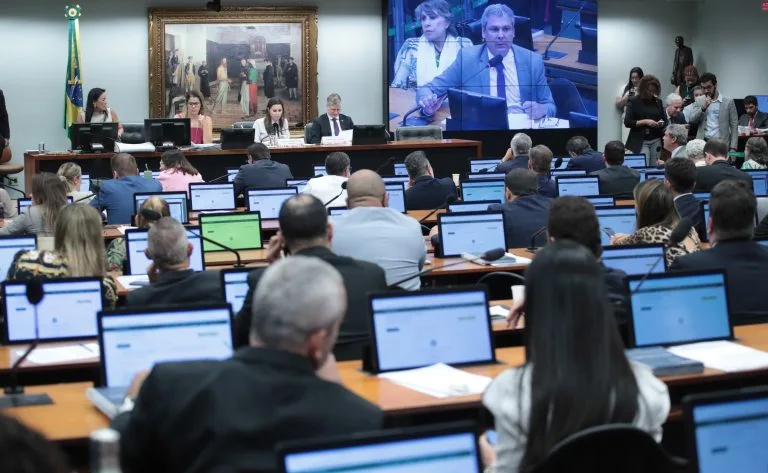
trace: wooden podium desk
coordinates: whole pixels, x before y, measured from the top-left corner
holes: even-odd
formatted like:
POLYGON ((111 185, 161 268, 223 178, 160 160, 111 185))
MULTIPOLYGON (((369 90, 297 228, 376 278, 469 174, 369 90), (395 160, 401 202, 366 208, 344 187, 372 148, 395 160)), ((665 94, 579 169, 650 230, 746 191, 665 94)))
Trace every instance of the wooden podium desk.
MULTIPOLYGON (((482 143, 478 141, 455 139, 442 140, 415 140, 394 142, 378 145, 357 145, 349 146, 327 145, 308 145, 300 147, 271 148, 272 159, 289 165, 295 177, 309 177, 314 175, 313 165, 324 163, 325 157, 332 151, 342 151, 349 154, 353 169, 377 169, 393 156, 400 162, 412 151, 422 150, 426 152, 437 175, 449 176, 453 173, 466 173, 469 159, 482 157, 482 143)), ((110 159, 113 153, 75 153, 64 151, 46 153, 30 152, 24 153, 25 179, 25 189, 31 189, 32 176, 42 171, 55 172, 62 163, 70 161, 76 162, 93 177, 111 177, 110 159)), ((185 155, 207 181, 226 174, 226 169, 238 167, 246 162, 247 150, 208 150, 202 151, 186 150, 185 155)), ((132 153, 137 160, 140 170, 144 170, 146 165, 155 170, 159 169, 160 152, 132 153)), ((383 174, 394 175, 393 163, 381 170, 383 174)))

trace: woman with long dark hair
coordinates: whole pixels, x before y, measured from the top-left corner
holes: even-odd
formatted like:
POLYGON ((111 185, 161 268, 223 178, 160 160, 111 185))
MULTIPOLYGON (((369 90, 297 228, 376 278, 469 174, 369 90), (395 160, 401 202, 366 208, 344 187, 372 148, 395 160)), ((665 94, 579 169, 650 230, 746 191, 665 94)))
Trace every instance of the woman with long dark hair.
POLYGON ((202 94, 194 89, 186 93, 185 100, 185 109, 183 113, 176 114, 174 118, 190 118, 190 124, 191 142, 194 144, 207 144, 212 143, 212 135, 213 125, 211 117, 205 115, 205 106, 202 94))
POLYGON ((590 249, 568 240, 559 240, 539 251, 526 273, 525 302, 512 310, 524 312, 526 317, 525 338, 526 362, 523 366, 505 371, 492 382, 483 396, 483 403, 493 413, 499 437, 494 451, 483 438, 481 444, 486 462, 492 462, 498 472, 528 472, 546 458, 553 446, 572 435, 591 427, 609 424, 631 424, 651 434, 657 441, 661 441, 662 428, 671 407, 667 386, 655 377, 648 367, 628 361, 607 296, 600 266, 590 249))
POLYGON ((626 84, 622 84, 618 90, 618 94, 616 98, 615 105, 621 114, 622 142, 626 142, 629 132, 627 128, 623 126, 626 105, 630 98, 634 97, 637 93, 637 87, 644 74, 643 70, 639 67, 633 67, 630 72, 628 80, 626 84))
POLYGON ((283 102, 279 99, 273 98, 268 101, 265 116, 256 120, 253 126, 255 130, 254 139, 255 142, 263 142, 268 136, 276 134, 278 138, 286 139, 290 137, 288 121, 285 117, 285 108, 283 102))
POLYGON ((662 102, 658 96, 661 90, 660 81, 654 76, 649 74, 644 76, 639 82, 637 95, 631 98, 627 103, 624 121, 625 126, 630 129, 626 144, 626 148, 636 154, 640 153, 645 154, 647 166, 656 166, 661 150, 664 131, 669 122, 662 102))
POLYGON ((116 112, 108 106, 106 90, 101 88, 94 88, 89 91, 85 105, 85 113, 77 115, 77 123, 118 123, 118 136, 122 136, 123 128, 116 112))
POLYGON ((161 156, 160 173, 157 179, 161 184, 164 192, 178 192, 185 191, 189 195, 189 183, 200 183, 204 182, 203 178, 195 167, 190 163, 181 150, 177 149, 173 149, 164 152, 161 156))

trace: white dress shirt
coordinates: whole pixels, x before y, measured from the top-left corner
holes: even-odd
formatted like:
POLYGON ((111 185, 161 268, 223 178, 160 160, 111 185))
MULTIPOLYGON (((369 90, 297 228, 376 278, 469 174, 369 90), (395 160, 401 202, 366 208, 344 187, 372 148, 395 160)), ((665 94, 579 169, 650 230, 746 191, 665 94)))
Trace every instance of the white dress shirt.
MULTIPOLYGON (((511 48, 504 57, 502 63, 504 67, 504 74, 506 90, 506 97, 508 109, 514 108, 522 110, 518 77, 516 67, 514 54, 511 48)), ((491 95, 498 96, 497 91, 497 70, 494 66, 489 68, 490 76, 490 83, 491 95)), ((488 53, 489 60, 495 56, 489 50, 488 53)))
MULTIPOLYGON (((266 117, 258 118, 254 123, 253 128, 255 129, 254 138, 255 142, 263 143, 266 138, 271 134, 273 134, 273 130, 271 126, 268 131, 265 124, 266 117)), ((287 120, 283 118, 283 123, 281 124, 280 131, 278 138, 282 139, 286 139, 290 138, 290 134, 287 120)))
POLYGON ((328 206, 333 207, 345 207, 347 204, 347 190, 342 191, 341 184, 349 179, 343 176, 329 175, 327 176, 322 176, 310 179, 305 188, 304 192, 312 195, 316 197, 325 204, 335 197, 341 192, 341 195, 328 206))

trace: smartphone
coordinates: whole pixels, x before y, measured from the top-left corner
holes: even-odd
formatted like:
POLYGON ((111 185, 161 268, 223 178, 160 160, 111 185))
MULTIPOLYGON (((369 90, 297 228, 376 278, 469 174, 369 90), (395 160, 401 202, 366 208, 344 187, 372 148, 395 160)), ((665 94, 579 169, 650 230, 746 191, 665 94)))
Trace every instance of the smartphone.
POLYGON ((498 444, 498 435, 496 431, 494 430, 489 430, 485 432, 485 435, 486 439, 490 445, 495 446, 498 444))
POLYGON ((610 227, 602 227, 601 231, 602 230, 609 238, 611 238, 617 233, 610 227))

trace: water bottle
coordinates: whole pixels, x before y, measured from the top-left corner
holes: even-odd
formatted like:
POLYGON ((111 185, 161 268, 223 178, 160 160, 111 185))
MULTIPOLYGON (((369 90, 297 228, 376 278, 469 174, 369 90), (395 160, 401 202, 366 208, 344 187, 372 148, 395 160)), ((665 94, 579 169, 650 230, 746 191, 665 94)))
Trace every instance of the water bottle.
POLYGON ((115 430, 108 428, 93 431, 90 436, 90 450, 91 460, 90 469, 91 473, 122 473, 120 465, 120 434, 115 430))

